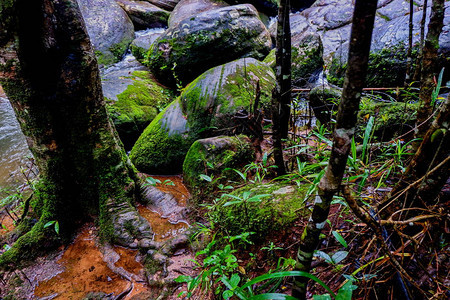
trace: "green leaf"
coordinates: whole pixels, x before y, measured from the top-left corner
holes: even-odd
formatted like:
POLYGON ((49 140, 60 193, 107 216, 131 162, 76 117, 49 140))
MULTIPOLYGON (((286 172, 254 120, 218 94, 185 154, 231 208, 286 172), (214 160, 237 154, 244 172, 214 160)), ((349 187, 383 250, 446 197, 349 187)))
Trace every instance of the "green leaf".
POLYGON ((352 282, 353 281, 348 281, 339 289, 338 294, 337 294, 335 299, 338 300, 352 300, 352 294, 353 290, 357 289, 357 286, 353 285, 352 282))
POLYGON ((44 228, 46 228, 54 224, 55 224, 56 221, 52 220, 54 221, 51 221, 47 222, 44 226, 44 228))
POLYGON ((332 231, 333 236, 334 236, 339 243, 344 247, 347 248, 348 246, 347 242, 345 240, 340 233, 336 231, 332 231))
POLYGON ((314 255, 324 259, 327 262, 331 264, 333 264, 334 261, 333 260, 328 254, 322 251, 318 250, 314 252, 314 255))
POLYGON ((232 201, 226 202, 224 205, 223 203, 223 207, 225 207, 236 204, 242 203, 242 200, 237 200, 239 201, 232 201))
POLYGON ((256 295, 250 298, 247 299, 249 300, 299 300, 296 298, 288 295, 277 293, 266 293, 264 294, 256 295))
POLYGON ((324 294, 322 295, 313 295, 313 300, 330 300, 332 299, 330 295, 328 294, 324 294))
POLYGON ((192 277, 190 276, 185 275, 181 275, 174 279, 175 282, 180 283, 186 283, 192 281, 192 277))
POLYGON ((204 180, 210 182, 212 181, 212 178, 204 174, 200 174, 199 177, 204 180))
POLYGON ((344 260, 348 255, 348 251, 338 251, 332 255, 332 260, 333 260, 335 264, 337 264, 344 260))
POLYGON ((233 288, 236 288, 238 285, 240 281, 240 276, 238 274, 234 273, 234 275, 233 273, 230 279, 230 283, 233 288))
POLYGON ((314 281, 320 285, 326 290, 334 297, 336 297, 334 293, 325 283, 315 276, 303 271, 285 271, 283 272, 278 272, 269 274, 265 274, 257 277, 243 285, 240 289, 243 290, 255 284, 265 280, 271 279, 282 278, 290 276, 296 276, 305 277, 310 279, 314 281))
POLYGON ((59 228, 60 230, 59 224, 58 220, 57 222, 56 220, 54 228, 56 233, 59 234, 59 228))
POLYGON ((363 162, 367 161, 366 157, 367 153, 367 148, 368 142, 372 132, 372 130, 374 123, 374 117, 372 116, 371 115, 366 126, 366 129, 364 134, 362 152, 362 160, 363 162))

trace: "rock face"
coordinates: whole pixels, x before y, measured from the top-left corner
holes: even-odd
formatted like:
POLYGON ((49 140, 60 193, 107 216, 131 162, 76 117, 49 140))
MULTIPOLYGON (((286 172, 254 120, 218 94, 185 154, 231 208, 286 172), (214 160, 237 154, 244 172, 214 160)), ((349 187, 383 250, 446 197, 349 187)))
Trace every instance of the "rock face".
POLYGON ((99 65, 109 65, 118 61, 122 58, 131 42, 134 38, 134 30, 132 22, 123 9, 113 0, 78 0, 81 12, 85 21, 87 30, 92 43, 96 52, 99 65))
POLYGON ((164 29, 161 28, 157 29, 153 29, 142 31, 136 32, 136 37, 131 44, 130 47, 132 53, 135 58, 142 63, 144 60, 146 54, 150 48, 153 43, 164 33, 164 29))
MULTIPOLYGON (((367 85, 375 87, 402 86, 404 82, 406 71, 407 46, 408 42, 409 26, 409 15, 403 15, 391 20, 387 19, 384 23, 380 21, 377 23, 382 24, 374 28, 369 63, 367 79, 367 85)), ((338 47, 333 57, 329 79, 331 83, 341 84, 345 73, 348 56, 348 41, 338 47)), ((444 27, 440 39, 440 50, 442 58, 442 67, 450 65, 446 58, 450 52, 450 15, 446 14, 444 20, 444 27)), ((421 10, 420 13, 415 13, 413 23, 414 27, 413 32, 417 34, 420 30, 420 22, 422 15, 421 10)), ((384 7, 385 13, 390 12, 400 5, 405 2, 404 0, 397 0, 384 7)), ((419 43, 419 35, 413 33, 413 45, 419 43)), ((446 10, 450 10, 450 2, 445 2, 446 10)), ((428 8, 428 16, 430 13, 431 8, 428 8)), ((418 51, 417 45, 413 51, 418 51)), ((397 14, 389 14, 393 16, 397 16, 397 14)))
POLYGON ((169 28, 155 43, 150 50, 149 67, 155 75, 162 83, 173 86, 179 81, 186 84, 202 73, 210 68, 233 60, 242 57, 252 57, 262 59, 270 50, 272 45, 269 33, 259 17, 256 10, 251 4, 230 6, 200 13, 194 17, 183 20, 176 26, 169 28))
POLYGON ((229 6, 229 4, 221 0, 181 0, 174 9, 171 14, 168 23, 170 27, 174 27, 179 25, 181 21, 194 16, 198 14, 203 12, 212 10, 223 7, 229 6))
POLYGON ((182 163, 189 148, 195 140, 227 133, 234 133, 233 129, 236 125, 233 119, 234 114, 241 109, 250 109, 255 99, 256 87, 258 81, 261 88, 260 104, 268 105, 275 82, 273 71, 267 65, 252 58, 244 58, 210 69, 186 87, 180 98, 176 100, 153 120, 151 124, 147 127, 134 146, 130 154, 130 158, 138 169, 147 173, 158 173, 172 174, 181 170, 182 163))
POLYGON ((150 2, 140 1, 116 0, 119 5, 124 9, 129 16, 134 25, 136 30, 143 29, 161 27, 166 26, 170 14, 169 12, 149 3, 150 2))
POLYGON ((341 96, 342 92, 340 89, 332 87, 327 85, 328 86, 319 86, 312 89, 309 94, 309 99, 310 105, 314 112, 315 117, 319 120, 321 124, 328 124, 331 119, 333 111, 337 111, 338 106, 341 96))
MULTIPOLYGON (((315 33, 309 33, 304 35, 303 35, 297 40, 292 39, 292 49, 291 47, 292 61, 291 66, 292 82, 294 86, 299 87, 306 85, 313 74, 317 71, 323 69, 323 47, 321 39, 319 35, 315 33)), ((274 69, 276 64, 275 52, 274 48, 265 59, 264 62, 268 64, 274 69)))
POLYGON ((130 149, 147 126, 155 117, 171 100, 171 92, 155 82, 149 71, 130 56, 130 58, 113 66, 103 72, 102 81, 103 92, 108 104, 107 108, 123 143, 126 149, 130 149))
POLYGON ((260 12, 270 16, 275 16, 277 15, 278 5, 276 0, 228 0, 227 2, 233 5, 236 4, 243 4, 247 3, 251 4, 256 7, 256 9, 260 12))
POLYGON ((201 186, 210 185, 210 183, 200 178, 200 175, 204 174, 213 178, 216 184, 220 183, 226 184, 228 180, 232 179, 238 175, 231 169, 239 169, 254 160, 255 152, 248 137, 242 135, 233 137, 227 136, 221 136, 197 140, 190 148, 185 158, 183 165, 183 179, 188 186, 199 188, 201 186), (226 170, 228 167, 231 170, 226 170))
POLYGON ((156 6, 169 11, 172 11, 176 5, 177 5, 180 0, 145 0, 148 2, 156 6))

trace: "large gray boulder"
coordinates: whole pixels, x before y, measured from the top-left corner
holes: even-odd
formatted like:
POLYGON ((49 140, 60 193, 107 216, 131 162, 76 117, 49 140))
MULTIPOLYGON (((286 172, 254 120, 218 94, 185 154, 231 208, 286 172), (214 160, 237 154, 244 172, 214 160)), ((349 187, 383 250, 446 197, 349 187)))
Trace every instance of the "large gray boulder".
POLYGON ((229 4, 221 0, 181 0, 174 9, 171 14, 168 23, 169 27, 179 26, 180 22, 188 18, 196 15, 203 12, 213 10, 222 7, 229 6, 229 4))
POLYGON ((123 9, 113 0, 78 0, 81 12, 85 21, 87 30, 97 56, 98 63, 101 65, 110 65, 120 60, 123 56, 134 38, 134 30, 133 23, 123 9))
MULTIPOLYGON (((305 86, 309 81, 312 76, 323 68, 323 45, 320 36, 316 33, 303 34, 299 39, 292 40, 291 55, 291 70, 292 82, 294 86, 299 87, 305 86)), ((275 49, 273 49, 265 59, 264 62, 274 68, 276 64, 275 49)))
MULTIPOLYGON (((379 87, 400 86, 404 83, 406 72, 406 65, 409 30, 409 15, 403 15, 392 20, 387 21, 374 28, 372 40, 367 79, 367 86, 379 87)), ((334 54, 330 70, 329 80, 333 83, 342 85, 347 64, 348 54, 348 40, 340 46, 339 46, 334 54)), ((450 52, 450 15, 446 14, 444 20, 444 27, 439 40, 440 51, 442 64, 441 67, 449 67, 448 57, 450 52)), ((422 17, 421 11, 413 15, 413 33, 420 33, 420 21, 422 17)), ((413 38, 414 52, 418 51, 418 44, 420 36, 417 34, 413 34, 413 38)), ((395 0, 385 7, 386 8, 402 4, 404 0, 395 0)), ((431 9, 427 8, 427 14, 426 33, 428 20, 431 9)), ((450 8, 450 2, 446 2, 445 5, 447 12, 450 8)), ((445 79, 449 76, 445 74, 445 79)))
POLYGON ((173 10, 180 0, 145 0, 148 2, 156 6, 166 10, 171 11, 173 10))
POLYGON ((267 55, 271 48, 272 44, 269 32, 261 21, 255 8, 249 4, 230 6, 204 12, 180 22, 177 26, 171 27, 154 43, 149 53, 149 67, 155 75, 162 83, 173 86, 181 81, 182 85, 188 83, 203 72, 212 67, 243 57, 253 57, 261 60, 267 55))
POLYGON ((148 2, 142 1, 116 0, 119 5, 124 9, 129 16, 132 21, 134 25, 136 30, 161 27, 166 26, 170 14, 169 12, 154 5, 148 2))
POLYGON ((150 29, 142 31, 136 31, 136 37, 130 45, 130 48, 133 55, 139 62, 143 63, 148 51, 151 47, 154 42, 166 31, 162 28, 153 28, 155 29, 150 29))
POLYGON ((243 4, 249 3, 256 7, 256 9, 260 12, 265 14, 269 16, 275 16, 277 15, 278 7, 278 1, 276 0, 228 0, 226 1, 232 5, 243 4))
POLYGON ((181 170, 182 163, 189 148, 196 139, 235 133, 236 122, 233 117, 237 112, 243 109, 249 110, 255 101, 257 85, 260 84, 260 100, 261 106, 267 106, 271 98, 271 92, 275 84, 275 77, 271 68, 267 65, 252 58, 243 58, 208 70, 187 86, 179 98, 170 104, 163 112, 159 114, 145 130, 134 146, 130 154, 130 158, 139 170, 149 173, 175 173, 181 170))
POLYGON ((102 85, 104 97, 107 102, 107 108, 122 141, 126 149, 131 149, 137 139, 147 126, 155 117, 172 99, 172 93, 167 89, 159 85, 153 78, 148 69, 141 65, 131 56, 127 56, 126 59, 102 71, 102 85))

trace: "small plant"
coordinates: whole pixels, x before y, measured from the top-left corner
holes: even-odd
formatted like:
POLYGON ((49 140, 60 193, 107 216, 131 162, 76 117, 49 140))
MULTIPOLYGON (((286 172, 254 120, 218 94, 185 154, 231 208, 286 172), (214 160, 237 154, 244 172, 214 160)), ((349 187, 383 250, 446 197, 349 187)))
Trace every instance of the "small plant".
POLYGON ((142 185, 145 186, 155 186, 158 184, 169 186, 175 186, 174 182, 172 180, 168 179, 167 179, 162 182, 161 181, 161 180, 151 177, 147 177, 145 180, 146 182, 142 185))
POLYGON ((59 234, 60 226, 59 227, 59 222, 55 220, 54 220, 47 222, 44 226, 44 228, 51 227, 49 226, 54 226, 54 229, 57 234, 59 234))

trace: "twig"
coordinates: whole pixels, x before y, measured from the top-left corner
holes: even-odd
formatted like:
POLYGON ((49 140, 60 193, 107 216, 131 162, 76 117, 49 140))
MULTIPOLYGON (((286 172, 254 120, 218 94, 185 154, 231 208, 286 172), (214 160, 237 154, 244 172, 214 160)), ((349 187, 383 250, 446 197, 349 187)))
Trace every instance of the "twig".
POLYGON ((381 244, 384 254, 389 257, 393 267, 397 270, 396 271, 409 281, 412 285, 424 295, 430 294, 429 293, 420 288, 420 287, 402 266, 395 257, 390 250, 384 238, 383 239, 382 229, 379 223, 378 223, 364 210, 358 205, 356 200, 351 193, 350 189, 346 185, 343 188, 343 196, 355 215, 369 226, 373 230, 381 244))

